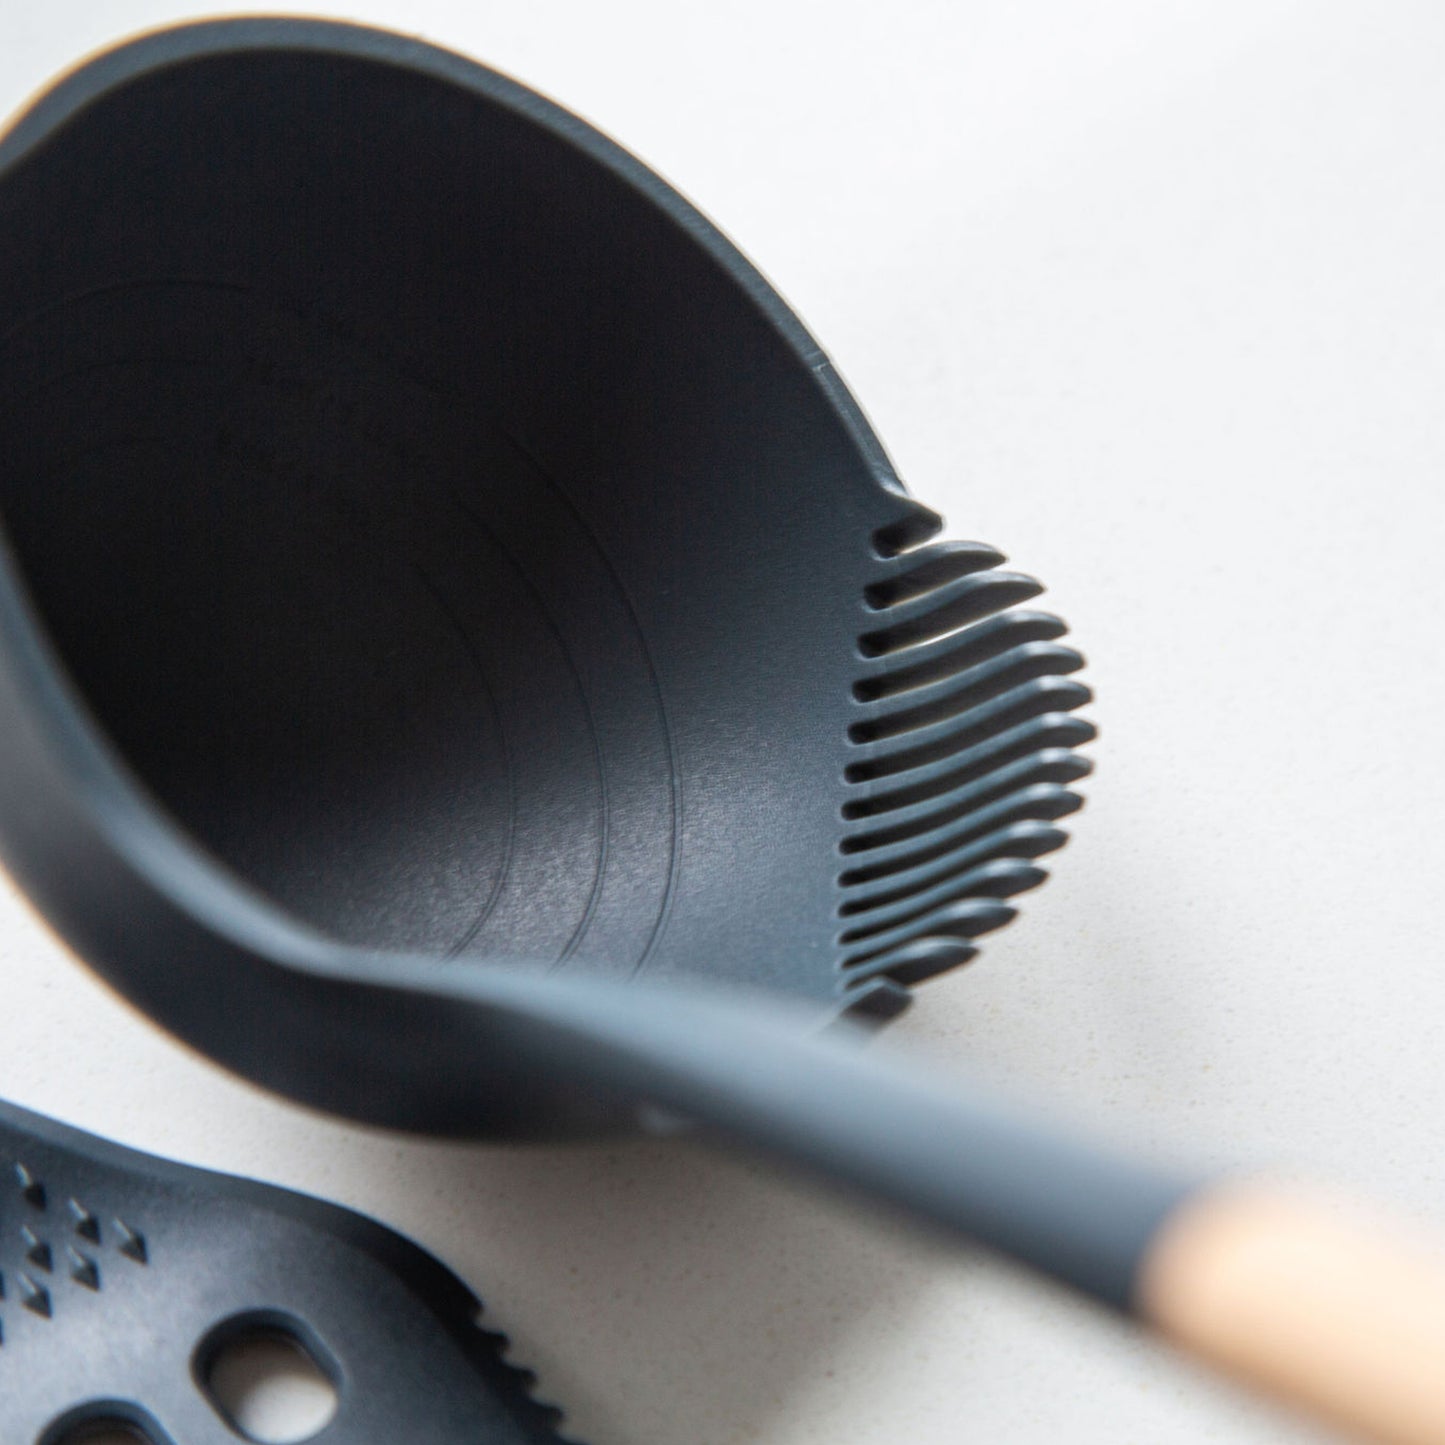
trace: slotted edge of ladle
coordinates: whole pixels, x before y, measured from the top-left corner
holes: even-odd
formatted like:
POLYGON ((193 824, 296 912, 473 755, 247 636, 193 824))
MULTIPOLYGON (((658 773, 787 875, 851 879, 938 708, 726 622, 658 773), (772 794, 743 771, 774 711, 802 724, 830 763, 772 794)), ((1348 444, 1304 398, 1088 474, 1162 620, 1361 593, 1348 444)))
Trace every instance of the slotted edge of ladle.
POLYGON ((1077 749, 1095 736, 1093 724, 1076 714, 1093 696, 1073 675, 1085 665, 1083 656, 1064 641, 1068 628, 1056 615, 1026 606, 1045 590, 1037 579, 1004 568, 1005 555, 982 543, 937 539, 944 525, 937 513, 911 501, 896 520, 873 533, 874 571, 863 592, 864 622, 857 639, 853 718, 848 729, 837 907, 840 996, 846 1012, 883 1019, 907 1008, 913 986, 974 959, 980 938, 1016 917, 1013 899, 1047 879, 1039 860, 1068 841, 1061 821, 1083 805, 1074 787, 1093 767, 1077 749))

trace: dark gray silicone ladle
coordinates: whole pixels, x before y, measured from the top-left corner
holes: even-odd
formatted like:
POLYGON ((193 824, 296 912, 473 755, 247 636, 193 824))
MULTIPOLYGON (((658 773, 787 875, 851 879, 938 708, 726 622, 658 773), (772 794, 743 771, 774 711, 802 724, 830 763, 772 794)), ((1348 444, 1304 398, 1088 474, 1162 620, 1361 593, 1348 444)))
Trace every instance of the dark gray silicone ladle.
POLYGON ((985 546, 931 542, 938 520, 909 499, 826 358, 757 273, 665 184, 573 117, 472 63, 396 36, 319 22, 245 20, 166 31, 95 59, 40 99, 0 146, 0 842, 12 873, 81 956, 147 1013, 227 1066, 305 1102, 382 1124, 465 1136, 538 1136, 692 1122, 840 1179, 1045 1270, 1118 1307, 1148 1312, 1198 1348, 1392 1440, 1422 1440, 1445 1416, 1441 1386, 1416 1366, 1435 1335, 1411 1313, 1421 1289, 1370 1292, 1387 1270, 1330 1242, 1311 1210, 1122 1163, 932 1077, 878 1064, 811 1032, 845 1014, 887 1015, 922 978, 965 961, 1058 844, 1089 731, 1058 620, 1019 607, 1039 590, 985 546), (1396 1336, 1383 1358, 1351 1328, 1363 1299, 1396 1336))

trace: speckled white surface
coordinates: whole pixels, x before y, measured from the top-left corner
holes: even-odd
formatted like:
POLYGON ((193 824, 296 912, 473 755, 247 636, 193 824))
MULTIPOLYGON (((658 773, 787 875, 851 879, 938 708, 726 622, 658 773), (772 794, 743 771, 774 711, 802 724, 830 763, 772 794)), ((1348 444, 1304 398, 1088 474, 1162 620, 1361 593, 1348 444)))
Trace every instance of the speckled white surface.
MULTIPOLYGON (((746 0, 707 8, 662 0, 362 0, 295 9, 368 18, 464 49, 565 101, 642 154, 722 222, 793 300, 850 379, 917 493, 1045 579, 1091 660, 1100 771, 1058 876, 972 971, 932 986, 887 1046, 923 1046, 1046 1097, 1141 1147, 1207 1162, 1261 1160, 1365 1188, 1445 1224, 1445 950, 1440 943, 1445 848, 1440 641, 1445 543, 1445 10, 1434 4, 1274 0, 1005 3, 746 0)), ((139 1145, 300 1186, 362 1207, 422 1238, 479 1289, 592 1445, 881 1445, 971 1441, 1258 1445, 1315 1438, 1209 1384, 1089 1311, 979 1258, 936 1251, 765 1173, 678 1147, 533 1152, 431 1146, 336 1126, 257 1095, 161 1038, 74 966, 11 893, 0 893, 0 1094, 139 1145)), ((0 9, 0 106, 11 106, 87 48, 190 11, 172 0, 8 0, 0 9)))

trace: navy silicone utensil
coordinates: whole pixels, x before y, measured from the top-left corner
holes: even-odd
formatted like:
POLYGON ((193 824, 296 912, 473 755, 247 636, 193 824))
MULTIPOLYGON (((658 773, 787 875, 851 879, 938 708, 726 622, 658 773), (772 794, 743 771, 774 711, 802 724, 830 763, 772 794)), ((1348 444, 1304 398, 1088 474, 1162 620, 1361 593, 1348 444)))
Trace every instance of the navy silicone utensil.
MULTIPOLYGON (((1091 727, 1070 712, 1088 698, 1057 618, 1020 607, 1041 590, 982 544, 932 541, 940 520, 908 497, 828 361, 758 274, 670 188, 578 120, 477 65, 388 34, 318 22, 242 20, 165 31, 99 57, 44 95, 0 145, 0 335, 5 747, 0 818, 13 868, 90 961, 157 1018, 251 1074, 300 1092, 299 1055, 318 1061, 329 1104, 346 1108, 360 1038, 359 993, 296 1053, 246 1024, 253 971, 302 985, 289 960, 425 954, 418 984, 466 990, 508 959, 557 979, 747 984, 807 1004, 813 1021, 896 1012, 912 984, 967 960, 1060 843, 1091 727), (98 841, 97 876, 72 823, 98 841)), ((486 1132, 578 1123, 510 1085, 454 1126, 486 1132)), ((394 1079, 374 1108, 432 1128, 394 1079)))
MULTIPOLYGON (((841 1161, 876 1070, 789 1045, 840 1015, 896 1012, 915 982, 967 960, 1060 843, 1091 728, 1070 712, 1088 697, 1057 618, 1022 608, 1040 589, 983 545, 932 541, 940 521, 908 496, 825 357, 759 275, 669 187, 575 118, 472 63, 388 34, 319 22, 243 20, 164 31, 98 58, 43 96, 0 146, 0 347, 7 460, 0 487, 6 567, 0 570, 0 833, 13 872, 86 960, 154 1017, 236 1070, 322 1107, 404 1127, 484 1136, 593 1131, 683 1114, 825 1163, 841 1161), (739 1014, 678 989, 685 982, 746 989, 770 1002, 739 1014)), ((878 1123, 921 1154, 895 1180, 917 1210, 945 1175, 926 1110, 895 1128, 885 1097, 878 1123)), ((849 1169, 877 1188, 882 1154, 865 1128, 849 1169)))
MULTIPOLYGON (((0 358, 7 457, 0 507, 8 553, 8 649, 15 706, 33 715, 35 682, 69 718, 58 732, 140 787, 143 812, 229 898, 223 911, 301 937, 449 960, 424 976, 459 981, 488 959, 520 959, 560 975, 751 984, 811 1002, 818 1017, 896 1012, 912 984, 967 960, 1060 843, 1091 726, 1070 714, 1088 697, 1058 618, 1021 607, 1041 589, 982 544, 931 541, 940 521, 905 495, 861 415, 814 343, 758 274, 666 185, 576 119, 479 66, 391 35, 312 21, 230 21, 160 33, 94 60, 41 99, 0 146, 0 358)), ((182 1033, 210 1009, 218 981, 164 961, 163 1003, 99 937, 82 952, 182 1033)), ((137 917, 78 877, 72 853, 57 909, 125 930, 137 917)), ((54 800, 5 808, 18 873, 37 860, 21 816, 54 835, 61 814, 54 800)), ((5 758, 13 789, 39 783, 16 721, 5 758)))
POLYGON ((559 1411, 532 1398, 532 1377, 503 1359, 506 1338, 479 1325, 480 1304, 453 1274, 407 1239, 348 1210, 277 1188, 153 1158, 7 1104, 0 1106, 0 1437, 16 1445, 71 1445, 104 1428, 144 1445, 227 1445, 253 1437, 216 1380, 228 1353, 261 1338, 285 1343, 311 1360, 334 1394, 334 1412, 304 1436, 320 1445, 458 1445, 560 1445, 559 1411))
POLYGON ((235 1070, 303 1101, 384 1124, 461 1135, 518 1136, 698 1124, 841 1180, 1160 1322, 1202 1353, 1392 1441, 1429 1441, 1445 1430, 1436 1332, 1362 1249, 1339 1284, 1288 1236, 1333 1239, 1304 1208, 1235 1208, 1235 1196, 1112 1158, 963 1089, 806 1035, 846 1013, 887 1016, 919 981, 966 960, 1059 843, 1090 730, 1059 621, 1021 607, 1039 590, 985 546, 932 542, 939 521, 909 498, 826 357, 758 274, 665 183, 572 116, 472 63, 395 36, 314 21, 241 20, 166 31, 97 58, 41 98, 0 145, 0 843, 13 874, 83 958, 155 1019, 235 1070), (1395 1324, 1392 1349, 1359 1348, 1364 1317, 1395 1324))
POLYGON ((0 409, 8 455, 0 508, 16 571, 67 674, 124 764, 195 845, 292 917, 343 943, 468 961, 503 955, 617 979, 722 976, 815 1000, 821 1012, 901 1008, 904 986, 970 958, 973 938, 1013 916, 1006 899, 1043 878, 1034 860, 1061 843, 1089 725, 1067 715, 1087 698, 1057 618, 1017 608, 1041 589, 980 544, 926 544, 939 520, 909 499, 828 361, 758 274, 670 188, 578 120, 479 66, 397 37, 319 22, 235 21, 164 32, 96 60, 43 97, 0 146, 0 409))

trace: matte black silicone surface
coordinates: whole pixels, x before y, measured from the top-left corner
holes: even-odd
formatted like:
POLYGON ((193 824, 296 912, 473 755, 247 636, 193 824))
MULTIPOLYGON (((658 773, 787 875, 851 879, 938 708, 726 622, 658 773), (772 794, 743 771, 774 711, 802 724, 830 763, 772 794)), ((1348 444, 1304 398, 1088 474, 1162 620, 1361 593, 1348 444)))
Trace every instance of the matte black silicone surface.
POLYGON ((82 957, 156 1019, 249 1078, 338 1113, 441 1134, 531 1136, 696 1122, 864 1189, 1123 1305, 1139 1250, 1182 1186, 1015 1123, 968 1094, 800 1041, 841 1013, 896 1013, 916 982, 967 961, 1060 844, 1092 727, 1072 714, 1088 697, 1057 618, 1022 607, 1041 590, 982 544, 934 541, 940 520, 911 499, 827 358, 755 270, 665 183, 577 119, 479 66, 396 36, 322 22, 238 20, 163 32, 108 54, 62 81, 0 142, 0 846, 13 873, 82 957))
MULTIPOLYGON (((128 770, 199 848, 291 917, 345 943, 448 959, 448 973, 496 955, 615 978, 720 975, 840 1006, 896 1011, 906 986, 972 957, 977 936, 1013 917, 1008 898, 1042 880, 1036 858, 1061 844, 1089 726, 1068 714, 1087 698, 1057 618, 1017 608, 1041 590, 980 544, 927 543, 939 520, 909 499, 828 360, 757 273, 669 187, 577 119, 484 68, 398 36, 318 22, 243 20, 162 32, 101 58, 59 84, 0 145, 0 522, 15 572, 71 685, 128 770)), ((105 968, 126 946, 90 950, 105 968)))
POLYGON ((480 1306, 461 1281, 410 1241, 348 1210, 262 1184, 202 1171, 130 1150, 0 1102, 0 1437, 9 1445, 49 1445, 78 1438, 85 1421, 131 1421, 153 1445, 234 1445, 242 1437, 223 1420, 202 1385, 213 1347, 234 1336, 272 1328, 300 1340, 337 1389, 337 1413, 312 1439, 319 1445, 558 1445, 558 1411, 531 1398, 531 1376, 501 1359, 506 1339, 479 1326, 480 1306))

